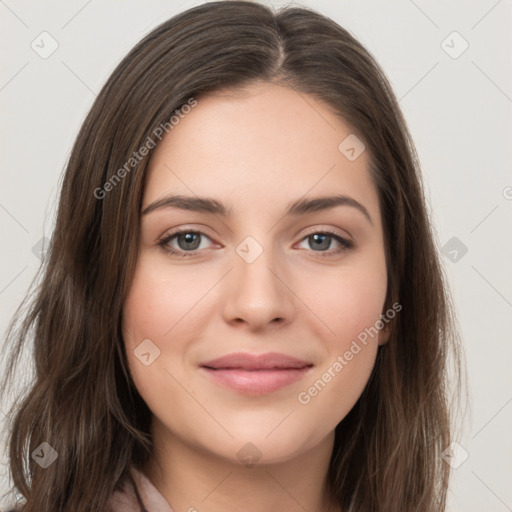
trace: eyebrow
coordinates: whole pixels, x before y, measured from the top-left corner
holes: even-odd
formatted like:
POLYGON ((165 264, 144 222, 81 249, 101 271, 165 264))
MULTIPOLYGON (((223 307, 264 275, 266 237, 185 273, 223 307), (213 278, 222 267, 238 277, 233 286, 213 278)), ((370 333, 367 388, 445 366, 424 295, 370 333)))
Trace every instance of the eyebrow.
MULTIPOLYGON (((227 208, 224 204, 214 199, 205 197, 198 197, 179 195, 169 195, 150 204, 142 211, 142 215, 146 215, 158 209, 169 207, 221 216, 224 217, 230 217, 232 212, 232 207, 227 208)), ((289 204, 288 208, 284 215, 301 215, 331 209, 338 206, 346 206, 354 208, 364 215, 369 222, 373 225, 372 219, 368 211, 360 202, 346 195, 336 195, 313 198, 301 198, 289 204)))

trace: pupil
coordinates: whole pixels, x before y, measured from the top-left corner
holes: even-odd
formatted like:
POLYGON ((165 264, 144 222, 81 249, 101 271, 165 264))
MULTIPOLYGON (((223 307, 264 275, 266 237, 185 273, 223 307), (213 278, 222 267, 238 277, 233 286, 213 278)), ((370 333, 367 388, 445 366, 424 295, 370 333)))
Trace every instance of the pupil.
POLYGON ((320 234, 314 234, 316 235, 312 235, 312 237, 315 241, 316 248, 317 247, 323 248, 327 249, 329 245, 328 241, 329 237, 328 235, 320 234), (326 241, 327 239, 327 244, 325 243, 326 241))
POLYGON ((197 248, 199 239, 198 235, 194 233, 187 233, 181 236, 183 237, 185 242, 188 246, 184 248, 190 249, 194 249, 197 248), (194 247, 190 247, 190 244, 194 245, 192 246, 194 247), (196 238, 194 241, 194 237, 196 238), (195 246, 194 244, 195 241, 195 246))

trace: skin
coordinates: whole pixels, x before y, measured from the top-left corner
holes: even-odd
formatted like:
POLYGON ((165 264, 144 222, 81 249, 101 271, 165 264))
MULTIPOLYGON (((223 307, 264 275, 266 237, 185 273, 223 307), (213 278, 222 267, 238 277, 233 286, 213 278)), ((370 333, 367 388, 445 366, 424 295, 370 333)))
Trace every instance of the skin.
MULTIPOLYGON (((142 210, 171 193, 214 198, 232 209, 230 218, 164 206, 141 216, 140 249, 134 279, 124 307, 123 329, 127 358, 134 383, 153 414, 154 453, 143 471, 176 511, 319 511, 336 510, 323 491, 334 439, 334 429, 356 403, 371 374, 379 345, 389 338, 385 328, 362 348, 306 405, 299 402, 298 394, 308 390, 344 354, 362 331, 374 325, 384 311, 387 282, 384 243, 377 190, 369 175, 367 150, 351 162, 337 148, 352 131, 324 102, 281 86, 257 82, 238 92, 226 91, 199 98, 197 106, 181 120, 156 148, 147 173, 142 210), (234 352, 260 354, 273 351, 287 354, 312 363, 313 367, 301 380, 269 394, 249 395, 220 385, 199 369, 199 363, 234 352), (372 219, 371 223, 356 207, 342 206, 303 215, 283 216, 289 203, 304 196, 308 198, 344 194, 364 205, 372 219), (181 226, 205 233, 193 257, 174 256, 164 250, 159 241, 181 226), (353 248, 334 254, 340 244, 333 238, 318 249, 310 235, 330 231, 355 243, 353 248), (250 264, 235 251, 248 235, 255 239, 264 252, 250 264), (161 351, 150 365, 143 365, 133 351, 147 338, 161 351), (252 454, 256 446, 255 465, 247 467, 237 454, 252 454)), ((177 236, 167 244, 184 253, 190 245, 177 236)))

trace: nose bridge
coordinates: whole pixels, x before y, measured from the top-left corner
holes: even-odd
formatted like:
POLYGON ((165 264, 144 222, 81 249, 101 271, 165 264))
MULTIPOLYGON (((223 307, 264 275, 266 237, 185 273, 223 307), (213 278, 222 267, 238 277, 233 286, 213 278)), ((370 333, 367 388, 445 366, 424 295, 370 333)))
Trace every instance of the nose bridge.
POLYGON ((236 246, 229 288, 228 298, 225 312, 226 320, 243 320, 250 324, 259 325, 278 319, 282 322, 289 320, 293 312, 293 306, 289 290, 282 281, 286 278, 280 275, 282 271, 281 259, 272 245, 272 236, 260 237, 261 243, 253 236, 248 236, 236 246))
POLYGON ((271 269, 275 268, 277 264, 276 257, 268 239, 264 247, 252 237, 248 237, 244 241, 239 244, 236 249, 237 256, 235 263, 236 273, 241 280, 240 285, 244 285, 248 287, 265 289, 269 287, 276 288, 275 276, 271 269))

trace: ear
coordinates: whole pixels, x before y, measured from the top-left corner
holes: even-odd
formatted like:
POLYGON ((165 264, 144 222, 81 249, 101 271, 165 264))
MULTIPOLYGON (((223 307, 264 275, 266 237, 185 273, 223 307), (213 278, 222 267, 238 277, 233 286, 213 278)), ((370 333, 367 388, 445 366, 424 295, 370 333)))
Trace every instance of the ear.
POLYGON ((386 344, 389 340, 391 334, 391 330, 392 330, 390 325, 386 324, 379 332, 378 339, 378 345, 380 346, 386 344))

